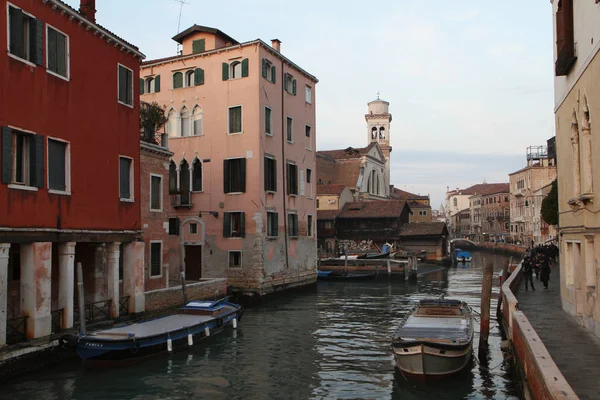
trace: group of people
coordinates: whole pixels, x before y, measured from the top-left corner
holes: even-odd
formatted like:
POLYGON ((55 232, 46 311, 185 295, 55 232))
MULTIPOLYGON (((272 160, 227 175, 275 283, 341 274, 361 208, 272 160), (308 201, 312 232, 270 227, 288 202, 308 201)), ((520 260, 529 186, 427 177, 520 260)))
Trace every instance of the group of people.
POLYGON ((558 247, 554 243, 547 245, 540 245, 528 249, 526 254, 523 259, 522 265, 525 282, 525 289, 527 292, 530 285, 533 292, 535 289, 533 275, 535 272, 536 279, 541 281, 543 284, 545 289, 548 289, 548 283, 550 278, 551 268, 552 264, 557 261, 559 253, 558 247))

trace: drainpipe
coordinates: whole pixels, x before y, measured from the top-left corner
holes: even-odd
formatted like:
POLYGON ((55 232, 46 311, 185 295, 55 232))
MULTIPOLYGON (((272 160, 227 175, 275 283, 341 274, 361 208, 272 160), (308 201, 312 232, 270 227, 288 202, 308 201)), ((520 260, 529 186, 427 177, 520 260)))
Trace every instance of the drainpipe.
POLYGON ((283 210, 284 216, 283 220, 284 224, 285 264, 286 269, 289 268, 288 251, 288 235, 287 212, 287 182, 286 178, 287 178, 286 170, 287 164, 285 156, 285 148, 286 138, 285 140, 286 133, 285 131, 286 123, 284 106, 285 94, 285 82, 284 63, 282 60, 281 69, 281 102, 282 134, 281 138, 282 150, 282 170, 283 184, 282 190, 283 210))

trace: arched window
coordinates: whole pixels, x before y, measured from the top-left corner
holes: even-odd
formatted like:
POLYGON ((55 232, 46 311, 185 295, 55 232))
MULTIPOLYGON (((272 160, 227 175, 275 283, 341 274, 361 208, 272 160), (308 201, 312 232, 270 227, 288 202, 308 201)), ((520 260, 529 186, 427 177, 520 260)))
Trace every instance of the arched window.
POLYGON ((194 86, 194 70, 190 70, 185 73, 185 87, 189 87, 194 86))
POLYGON ((230 79, 234 79, 241 78, 242 76, 242 63, 238 61, 237 61, 230 63, 230 79))
POLYGON ((180 165, 180 204, 185 205, 190 204, 190 176, 189 165, 185 159, 183 159, 180 165))
POLYGON ((380 195, 380 184, 379 175, 377 175, 376 180, 377 181, 376 188, 376 194, 380 195))
POLYGON ((167 132, 169 137, 174 137, 179 136, 179 128, 177 115, 175 111, 176 110, 171 109, 168 114, 167 121, 167 128, 166 126, 167 132))
POLYGON ((200 106, 196 106, 193 111, 193 135, 197 136, 198 135, 203 135, 203 112, 200 106))
POLYGON ((573 112, 571 130, 572 154, 573 159, 572 162, 573 177, 574 197, 579 197, 581 193, 580 178, 580 170, 579 137, 579 127, 575 110, 573 112))
POLYGON ((377 139, 377 127, 372 127, 371 132, 371 139, 377 139))
POLYGON ((172 194, 176 194, 178 185, 177 182, 177 170, 175 162, 172 159, 169 165, 169 193, 172 194))
POLYGON ((197 158, 195 158, 192 164, 192 191, 197 191, 199 192, 203 190, 203 186, 202 167, 201 161, 197 158))
POLYGON ((379 139, 385 139, 385 129, 384 127, 380 127, 379 130, 379 139))
POLYGON ((182 88, 183 86, 183 73, 181 72, 175 72, 173 75, 173 89, 182 88))
POLYGON ((581 133, 581 142, 580 144, 581 148, 582 170, 583 174, 582 179, 582 192, 585 194, 589 194, 593 193, 593 164, 592 160, 593 156, 592 151, 591 120, 587 96, 584 95, 583 110, 583 117, 581 133))
POLYGON ((154 78, 150 77, 151 78, 147 78, 145 82, 145 92, 148 93, 154 93, 155 89, 154 91, 155 86, 154 83, 154 78))
POLYGON ((190 136, 191 124, 191 118, 190 113, 187 107, 185 106, 184 106, 181 111, 180 117, 181 119, 181 136, 184 137, 190 136))

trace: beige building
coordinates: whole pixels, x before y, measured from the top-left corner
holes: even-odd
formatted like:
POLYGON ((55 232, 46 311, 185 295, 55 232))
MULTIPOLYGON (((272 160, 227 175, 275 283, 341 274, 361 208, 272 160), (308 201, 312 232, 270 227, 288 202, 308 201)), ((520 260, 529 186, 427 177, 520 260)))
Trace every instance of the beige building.
POLYGON ((552 0, 554 26, 555 60, 555 114, 560 222, 561 292, 563 309, 579 319, 596 335, 600 337, 600 300, 598 296, 598 268, 600 264, 600 200, 595 198, 595 193, 600 187, 600 143, 598 128, 592 121, 600 120, 600 20, 600 6, 597 1, 552 0))
POLYGON ((456 222, 460 219, 455 216, 460 212, 469 209, 469 215, 471 214, 470 207, 471 209, 470 197, 477 194, 486 193, 504 184, 500 183, 483 183, 471 186, 465 189, 456 188, 456 190, 451 190, 447 187, 445 206, 445 215, 450 235, 452 236, 460 231, 463 236, 466 232, 472 235, 471 225, 471 221, 469 221, 469 228, 467 229, 463 226, 459 228, 456 222))
POLYGON ((339 184, 333 184, 327 185, 317 185, 317 211, 326 210, 341 210, 346 203, 354 201, 352 193, 347 186, 339 184))
POLYGON ((471 213, 471 232, 474 241, 503 241, 509 232, 510 218, 509 183, 488 185, 479 193, 474 195, 469 198, 471 213))
POLYGON ((533 239, 536 244, 543 244, 557 239, 557 231, 556 226, 549 225, 543 220, 541 212, 542 203, 544 199, 549 193, 552 187, 552 184, 548 184, 533 193, 534 200, 533 233, 533 239))
POLYGON ((540 213, 540 210, 536 210, 535 199, 534 194, 543 187, 553 182, 557 176, 557 170, 553 159, 548 157, 547 146, 536 146, 527 148, 527 166, 515 172, 509 174, 510 186, 510 224, 511 228, 510 233, 512 240, 526 246, 532 246, 536 244, 534 237, 534 231, 536 223, 535 215, 540 213))
POLYGON ((275 40, 269 45, 259 39, 241 43, 217 29, 195 25, 173 37, 183 48, 182 54, 144 62, 140 71, 141 101, 156 102, 163 107, 167 116, 168 149, 174 154, 169 164, 170 216, 177 219, 183 253, 170 252, 167 260, 170 274, 177 274, 182 263, 186 274, 197 279, 226 277, 233 290, 266 293, 283 288, 314 282, 316 278, 316 203, 315 190, 316 78, 281 53, 281 42, 275 40))

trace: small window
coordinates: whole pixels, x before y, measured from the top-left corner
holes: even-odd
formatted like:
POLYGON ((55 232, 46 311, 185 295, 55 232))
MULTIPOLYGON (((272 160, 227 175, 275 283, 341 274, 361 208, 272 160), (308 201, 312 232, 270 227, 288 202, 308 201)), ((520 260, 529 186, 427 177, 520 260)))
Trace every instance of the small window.
POLYGON ((307 125, 305 127, 305 136, 308 138, 312 137, 311 136, 311 126, 307 125))
POLYGON ((205 39, 197 39, 199 40, 194 40, 192 43, 192 53, 200 53, 205 51, 205 39))
POLYGON ((290 74, 286 74, 285 78, 284 87, 284 88, 289 94, 296 95, 296 79, 290 74))
POLYGON ((68 79, 69 69, 69 40, 68 36, 49 26, 47 26, 47 69, 52 72, 68 79))
POLYGON ((183 88, 183 73, 181 72, 175 72, 173 75, 173 89, 183 88))
POLYGON ((162 242, 150 242, 150 276, 153 277, 161 276, 162 264, 162 242))
POLYGON ((230 159, 224 160, 224 193, 241 193, 245 192, 246 186, 246 158, 237 158, 235 159, 230 159))
POLYGON ((48 139, 48 177, 49 189, 63 192, 67 192, 68 170, 68 143, 66 142, 50 139, 48 139))
POLYGON ((196 235, 198 232, 198 224, 196 223, 190 223, 189 226, 189 233, 192 235, 196 235))
POLYGON ((311 169, 307 169, 306 172, 306 183, 309 184, 311 183, 312 177, 312 171, 311 169))
POLYGON ((287 190, 289 195, 298 195, 298 169, 297 165, 288 163, 287 166, 287 190))
POLYGON ((191 87, 195 85, 194 77, 195 73, 195 70, 185 71, 185 87, 191 87))
POLYGON ((236 79, 249 76, 249 59, 246 58, 240 61, 234 61, 230 63, 222 63, 222 80, 224 81, 236 79))
POLYGON ((132 159, 124 157, 120 157, 119 160, 120 186, 120 200, 133 200, 133 194, 132 190, 133 184, 133 174, 132 159))
POLYGON ((169 165, 169 194, 177 194, 178 189, 177 182, 177 168, 175 163, 172 159, 169 165))
POLYGON ((162 176, 156 175, 150 175, 150 211, 162 211, 162 176))
POLYGON ((312 127, 308 125, 306 125, 305 128, 305 145, 306 149, 312 149, 312 137, 311 139, 312 133, 312 127))
POLYGON ((130 106, 133 106, 133 71, 125 66, 118 64, 118 101, 123 104, 130 106))
POLYGON ((288 236, 293 237, 298 237, 298 215, 294 213, 294 214, 290 213, 289 215, 288 213, 288 236))
POLYGON ((264 157, 264 181, 265 191, 276 192, 277 188, 276 160, 271 157, 264 157))
POLYGON ((307 218, 307 236, 312 237, 313 235, 313 217, 312 215, 308 215, 307 218))
POLYGON ((168 114, 166 128, 169 137, 175 137, 180 136, 179 129, 178 130, 179 127, 177 119, 177 113, 175 110, 171 109, 168 114))
POLYGON ((180 226, 180 222, 179 218, 173 217, 169 219, 169 230, 168 234, 174 236, 178 236, 180 232, 179 233, 180 226))
POLYGON ((153 93, 154 91, 154 78, 152 77, 148 77, 144 82, 144 92, 147 93, 153 93))
POLYGON ((265 107, 265 115, 264 113, 265 119, 265 134, 270 135, 272 135, 272 113, 271 108, 267 107, 265 107))
POLYGON ((317 210, 319 208, 320 204, 319 199, 316 200, 316 204, 317 210))
POLYGON ((241 78, 242 76, 242 63, 238 61, 237 61, 230 64, 230 79, 234 79, 241 78))
POLYGON ((2 153, 0 157, 2 168, 2 182, 8 184, 20 185, 39 188, 43 187, 44 181, 44 166, 45 138, 40 135, 36 135, 23 132, 7 127, 2 127, 1 132, 1 147, 2 153))
POLYGON ((278 213, 268 211, 267 214, 267 236, 270 237, 277 237, 278 235, 278 213))
POLYGON ((190 112, 188 108, 184 106, 180 114, 180 119, 181 129, 180 127, 181 136, 184 137, 190 136, 191 128, 191 117, 190 112))
POLYGON ((245 212, 225 212, 223 219, 223 236, 227 238, 241 238, 245 237, 245 212))
POLYGON ((230 250, 229 253, 229 268, 234 269, 241 269, 242 267, 242 252, 240 251, 234 251, 230 250))
POLYGON ((8 52, 13 55, 22 59, 39 65, 43 65, 42 58, 43 32, 43 22, 25 13, 22 9, 9 5, 8 8, 8 41, 9 47, 8 52))
POLYGON ((202 109, 198 106, 197 105, 194 109, 193 114, 193 135, 196 136, 203 135, 203 113, 202 109))
POLYGON ((276 83, 276 67, 269 61, 265 59, 263 59, 262 68, 262 76, 267 80, 272 83, 276 83))
POLYGON ((286 121, 286 137, 288 142, 293 143, 293 121, 291 117, 287 117, 286 121))
POLYGON ((305 99, 306 103, 312 104, 312 92, 311 87, 307 86, 306 85, 305 92, 305 99))
POLYGON ((235 106, 229 108, 228 121, 229 128, 228 130, 229 134, 242 133, 242 106, 235 106))

